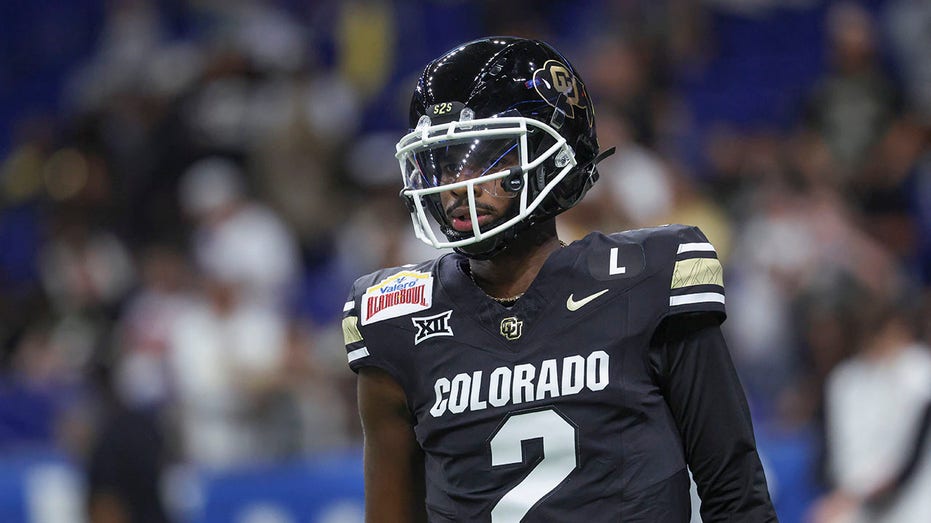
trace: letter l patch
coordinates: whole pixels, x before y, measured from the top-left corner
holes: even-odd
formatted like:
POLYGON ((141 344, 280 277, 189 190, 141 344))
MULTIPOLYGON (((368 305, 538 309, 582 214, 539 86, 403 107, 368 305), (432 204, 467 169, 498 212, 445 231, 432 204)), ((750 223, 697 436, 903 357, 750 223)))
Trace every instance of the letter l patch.
POLYGON ((626 274, 626 266, 618 267, 618 249, 619 248, 615 247, 610 250, 610 255, 609 274, 613 275, 626 274))

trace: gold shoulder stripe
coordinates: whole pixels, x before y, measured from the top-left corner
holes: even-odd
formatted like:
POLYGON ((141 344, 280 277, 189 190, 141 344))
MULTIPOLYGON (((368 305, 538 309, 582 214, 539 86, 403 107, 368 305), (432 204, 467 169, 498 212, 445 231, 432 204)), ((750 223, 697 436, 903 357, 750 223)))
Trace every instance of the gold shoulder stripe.
POLYGON ((345 343, 347 345, 364 340, 358 328, 358 316, 347 316, 342 321, 342 327, 345 343))
POLYGON ((691 286, 700 285, 714 285, 723 286, 723 270, 719 260, 712 258, 693 258, 679 261, 675 263, 670 289, 674 289, 691 286))

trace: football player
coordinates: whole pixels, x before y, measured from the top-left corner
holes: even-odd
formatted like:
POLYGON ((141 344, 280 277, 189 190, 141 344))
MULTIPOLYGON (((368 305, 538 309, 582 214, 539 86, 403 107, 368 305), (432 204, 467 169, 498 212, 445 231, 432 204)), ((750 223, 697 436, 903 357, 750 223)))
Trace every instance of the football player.
POLYGON ((411 130, 397 145, 405 200, 417 235, 428 244, 456 251, 428 262, 378 271, 358 279, 344 308, 343 328, 350 367, 358 373, 358 399, 364 434, 366 521, 688 522, 690 515, 689 468, 697 481, 704 521, 776 522, 756 447, 746 401, 719 327, 725 316, 722 269, 712 245, 696 227, 675 225, 610 234, 592 233, 568 246, 558 239, 553 217, 575 205, 596 181, 599 152, 592 104, 581 78, 565 57, 544 42, 495 36, 463 44, 429 63, 418 80, 410 107, 411 130))

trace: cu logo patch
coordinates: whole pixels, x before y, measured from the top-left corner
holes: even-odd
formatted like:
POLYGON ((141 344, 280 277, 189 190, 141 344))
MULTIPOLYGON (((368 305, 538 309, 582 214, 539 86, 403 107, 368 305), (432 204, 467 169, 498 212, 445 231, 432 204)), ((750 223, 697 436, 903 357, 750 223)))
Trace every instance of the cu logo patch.
POLYGON ((449 324, 449 320, 451 316, 452 309, 433 316, 426 317, 410 318, 417 329, 414 340, 415 346, 427 339, 442 336, 454 336, 453 332, 449 324))
POLYGON ((509 340, 515 340, 521 337, 523 322, 515 317, 508 317, 503 319, 500 325, 500 334, 509 340))

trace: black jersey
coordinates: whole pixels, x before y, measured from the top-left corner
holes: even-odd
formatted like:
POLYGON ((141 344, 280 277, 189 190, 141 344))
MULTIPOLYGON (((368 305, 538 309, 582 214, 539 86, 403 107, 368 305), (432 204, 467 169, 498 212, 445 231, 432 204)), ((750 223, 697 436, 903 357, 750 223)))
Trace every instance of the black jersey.
POLYGON ((674 225, 607 235, 594 233, 551 254, 525 294, 509 308, 488 297, 469 277, 467 258, 453 253, 422 264, 383 270, 358 279, 346 304, 343 326, 350 368, 375 366, 389 373, 405 390, 418 442, 424 450, 428 513, 431 521, 687 521, 690 514, 686 465, 686 448, 647 354, 655 332, 664 319, 681 313, 710 312, 719 323, 725 315, 722 269, 712 245, 697 228, 674 225))

